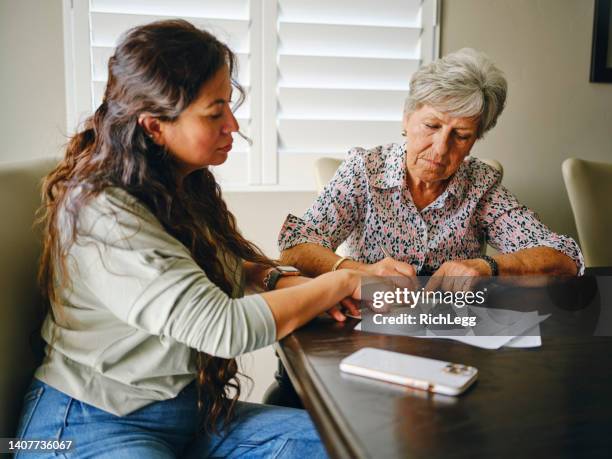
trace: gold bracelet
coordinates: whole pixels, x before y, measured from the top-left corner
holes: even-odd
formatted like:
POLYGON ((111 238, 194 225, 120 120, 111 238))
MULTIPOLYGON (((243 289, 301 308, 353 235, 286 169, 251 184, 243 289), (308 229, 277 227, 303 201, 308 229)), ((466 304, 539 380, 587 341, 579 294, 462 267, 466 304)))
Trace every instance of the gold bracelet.
POLYGON ((336 271, 343 262, 347 260, 353 260, 349 257, 341 257, 341 258, 337 260, 333 266, 331 271, 336 271))

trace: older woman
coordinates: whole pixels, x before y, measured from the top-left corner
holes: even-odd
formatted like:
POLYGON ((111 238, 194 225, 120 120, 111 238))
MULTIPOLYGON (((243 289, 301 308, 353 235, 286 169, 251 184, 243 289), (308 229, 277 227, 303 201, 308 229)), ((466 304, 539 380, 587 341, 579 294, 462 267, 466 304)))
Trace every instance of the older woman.
POLYGON ((403 121, 405 145, 391 144, 370 149, 354 148, 319 197, 301 219, 289 214, 280 233, 279 242, 283 262, 294 265, 307 274, 314 275, 342 268, 356 269, 370 275, 400 275, 432 274, 436 277, 531 274, 574 275, 584 272, 583 260, 578 246, 571 238, 553 233, 527 208, 501 184, 501 174, 476 158, 468 158, 474 143, 495 125, 505 105, 507 85, 503 74, 486 56, 471 49, 462 49, 423 67, 413 75, 405 108, 403 121), (485 241, 501 252, 492 258, 482 254, 485 241), (349 257, 340 257, 333 252, 345 240, 349 257))

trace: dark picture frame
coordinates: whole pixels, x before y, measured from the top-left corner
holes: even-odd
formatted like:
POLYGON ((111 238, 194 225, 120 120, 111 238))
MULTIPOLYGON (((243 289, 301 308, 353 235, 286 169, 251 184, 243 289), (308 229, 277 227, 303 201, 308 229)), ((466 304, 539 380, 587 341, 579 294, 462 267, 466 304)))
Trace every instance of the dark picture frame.
POLYGON ((590 82, 612 82, 612 0, 595 0, 595 4, 593 34, 591 63, 590 82))

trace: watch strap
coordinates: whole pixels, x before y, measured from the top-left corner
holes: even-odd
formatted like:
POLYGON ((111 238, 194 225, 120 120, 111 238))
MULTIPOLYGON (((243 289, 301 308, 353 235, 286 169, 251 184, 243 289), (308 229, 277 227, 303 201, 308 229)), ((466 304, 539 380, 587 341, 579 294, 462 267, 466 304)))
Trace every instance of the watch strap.
POLYGON ((264 287, 266 291, 270 291, 274 290, 278 281, 282 276, 282 272, 275 268, 272 268, 265 276, 263 281, 264 287))
POLYGON ((278 282, 280 278, 284 277, 293 276, 297 276, 301 275, 300 271, 293 267, 285 266, 281 266, 270 269, 264 278, 263 283, 266 291, 271 291, 275 289, 278 282))

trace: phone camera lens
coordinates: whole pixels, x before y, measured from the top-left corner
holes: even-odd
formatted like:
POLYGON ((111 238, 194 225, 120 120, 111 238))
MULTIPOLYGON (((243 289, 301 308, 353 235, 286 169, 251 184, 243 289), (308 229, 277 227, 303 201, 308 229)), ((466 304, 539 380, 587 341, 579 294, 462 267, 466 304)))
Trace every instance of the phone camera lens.
POLYGON ((458 375, 463 375, 470 374, 470 369, 468 366, 460 364, 451 363, 445 366, 444 370, 448 373, 458 375))

